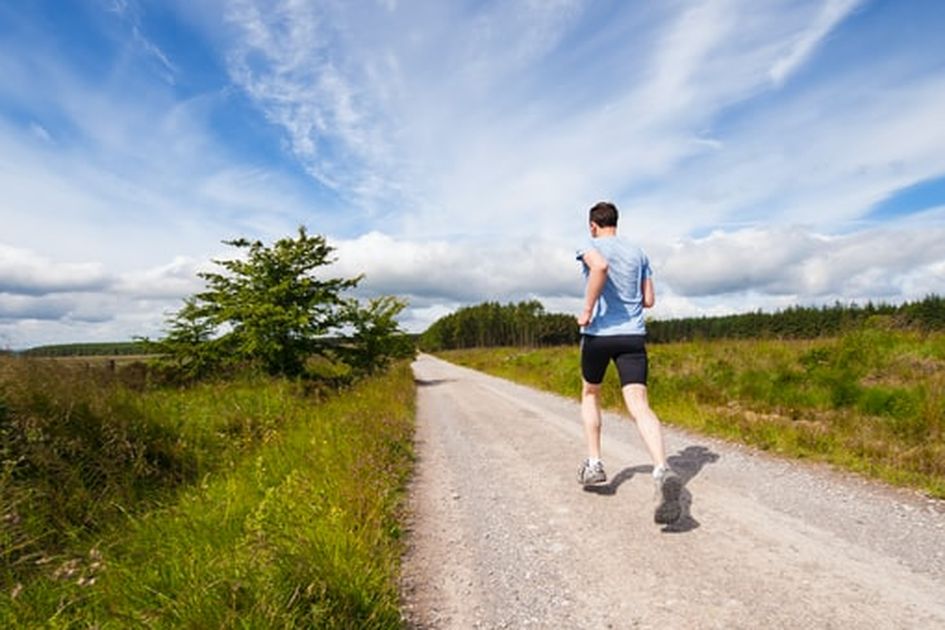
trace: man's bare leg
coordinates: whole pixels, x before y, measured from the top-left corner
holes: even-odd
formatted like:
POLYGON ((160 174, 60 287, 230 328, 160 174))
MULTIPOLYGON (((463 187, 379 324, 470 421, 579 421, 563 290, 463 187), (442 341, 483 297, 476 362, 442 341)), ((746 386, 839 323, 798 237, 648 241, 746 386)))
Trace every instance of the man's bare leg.
POLYGON ((583 381, 581 412, 587 444, 589 457, 600 460, 601 448, 601 430, 600 385, 596 385, 583 381))
MULTIPOLYGON (((628 384, 622 388, 623 396, 629 412, 636 422, 638 430, 650 454, 656 468, 666 467, 666 458, 661 426, 659 419, 649 406, 646 386, 641 384, 628 384)), ((585 430, 587 430, 587 425, 585 421, 585 430)))
POLYGON ((654 520, 657 524, 666 525, 676 522, 681 515, 680 495, 683 483, 679 476, 667 465, 660 421, 649 405, 646 386, 641 384, 629 384, 623 388, 624 398, 629 411, 635 420, 640 434, 650 453, 654 463, 654 477, 657 493, 657 504, 654 514, 654 520))

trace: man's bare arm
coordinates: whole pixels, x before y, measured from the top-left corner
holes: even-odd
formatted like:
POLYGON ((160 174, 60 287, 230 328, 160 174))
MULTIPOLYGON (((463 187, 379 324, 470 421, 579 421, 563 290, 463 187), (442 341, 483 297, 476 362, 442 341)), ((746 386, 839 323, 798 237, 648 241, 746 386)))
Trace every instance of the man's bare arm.
POLYGON ((649 308, 655 305, 655 290, 652 278, 644 278, 642 290, 643 300, 643 304, 644 308, 649 308))
POLYGON ((605 284, 607 276, 608 266, 606 259, 594 249, 589 249, 583 256, 583 260, 590 270, 587 282, 584 306, 577 319, 579 326, 585 326, 590 323, 594 307, 598 300, 605 284))

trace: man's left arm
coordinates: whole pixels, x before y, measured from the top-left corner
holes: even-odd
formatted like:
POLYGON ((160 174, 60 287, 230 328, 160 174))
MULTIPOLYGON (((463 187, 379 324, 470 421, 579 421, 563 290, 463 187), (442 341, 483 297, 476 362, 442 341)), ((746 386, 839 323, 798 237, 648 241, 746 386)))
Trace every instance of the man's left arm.
POLYGON ((585 293, 584 307, 577 319, 578 324, 583 327, 588 325, 592 318, 594 308, 606 283, 608 264, 605 258, 596 249, 588 249, 583 254, 582 259, 589 269, 585 293))
POLYGON ((642 303, 644 308, 650 308, 654 306, 655 302, 655 291, 653 281, 651 277, 647 277, 643 280, 642 293, 643 299, 642 303))

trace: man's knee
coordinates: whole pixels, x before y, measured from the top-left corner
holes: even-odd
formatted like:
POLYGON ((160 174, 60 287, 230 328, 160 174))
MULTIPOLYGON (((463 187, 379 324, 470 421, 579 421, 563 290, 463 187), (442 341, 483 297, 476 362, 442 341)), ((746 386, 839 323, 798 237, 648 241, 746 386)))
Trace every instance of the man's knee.
POLYGON ((583 380, 582 396, 586 397, 588 396, 599 397, 601 388, 601 384, 593 384, 583 380))
POLYGON ((636 415, 649 409, 646 385, 630 384, 623 388, 624 399, 631 414, 636 415))

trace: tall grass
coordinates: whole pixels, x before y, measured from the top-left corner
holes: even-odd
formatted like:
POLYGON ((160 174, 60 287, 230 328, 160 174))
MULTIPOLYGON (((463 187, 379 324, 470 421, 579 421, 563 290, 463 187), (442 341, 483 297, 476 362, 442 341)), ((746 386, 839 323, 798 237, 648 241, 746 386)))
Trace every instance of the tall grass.
POLYGON ((41 396, 19 366, 9 366, 0 396, 4 430, 42 425, 44 460, 28 450, 31 463, 27 468, 21 455, 6 465, 3 482, 4 515, 2 588, 11 596, 0 598, 0 626, 107 627, 398 627, 397 587, 402 491, 410 469, 414 389, 409 367, 401 364, 384 375, 327 398, 308 395, 298 383, 268 378, 207 384, 183 390, 130 391, 118 385, 92 385, 73 374, 49 384, 41 396))
MULTIPOLYGON (((920 488, 934 496, 945 497, 945 334, 889 330, 878 320, 835 339, 799 341, 756 340, 691 342, 649 345, 651 365, 650 390, 653 406, 665 421, 794 457, 819 459, 895 483, 920 488)), ((502 349, 443 352, 444 358, 575 398, 580 392, 579 352, 576 347, 535 350, 502 349)), ((618 384, 611 368, 603 390, 603 403, 611 409, 623 408, 618 384)))

